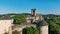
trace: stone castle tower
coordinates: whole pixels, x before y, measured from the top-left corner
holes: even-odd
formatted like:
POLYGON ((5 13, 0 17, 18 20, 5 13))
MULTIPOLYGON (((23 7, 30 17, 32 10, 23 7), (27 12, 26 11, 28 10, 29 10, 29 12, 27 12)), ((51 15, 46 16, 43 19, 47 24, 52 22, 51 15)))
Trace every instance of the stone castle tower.
POLYGON ((37 15, 39 14, 36 14, 36 9, 32 9, 32 17, 34 17, 33 21, 43 20, 41 19, 43 19, 41 14, 37 15))
POLYGON ((32 16, 36 16, 36 9, 32 9, 32 16))
POLYGON ((43 22, 36 24, 39 26, 37 26, 40 31, 40 34, 48 34, 48 23, 46 23, 43 19, 42 15, 41 14, 39 15, 36 14, 36 9, 32 9, 32 16, 35 17, 35 22, 37 20, 41 20, 43 22))

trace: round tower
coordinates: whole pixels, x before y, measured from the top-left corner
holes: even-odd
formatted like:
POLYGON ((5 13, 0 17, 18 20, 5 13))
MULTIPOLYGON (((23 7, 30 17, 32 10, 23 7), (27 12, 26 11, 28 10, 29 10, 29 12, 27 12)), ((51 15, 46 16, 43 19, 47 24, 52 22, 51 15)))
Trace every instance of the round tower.
POLYGON ((48 34, 48 23, 45 23, 47 22, 43 20, 37 23, 38 30, 40 31, 40 34, 48 34))
POLYGON ((48 34, 48 24, 44 21, 42 21, 40 25, 40 34, 48 34))

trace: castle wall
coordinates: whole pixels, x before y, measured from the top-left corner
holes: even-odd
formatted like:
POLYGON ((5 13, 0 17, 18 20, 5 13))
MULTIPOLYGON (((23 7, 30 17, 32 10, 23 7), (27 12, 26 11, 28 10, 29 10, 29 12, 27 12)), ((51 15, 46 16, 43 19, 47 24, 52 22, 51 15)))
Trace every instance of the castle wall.
POLYGON ((31 23, 31 16, 27 16, 29 17, 26 17, 27 21, 27 23, 31 23))
POLYGON ((22 34, 23 29, 27 27, 33 26, 36 27, 36 25, 32 24, 29 24, 25 25, 20 25, 14 26, 13 32, 14 31, 16 30, 21 32, 19 33, 22 34))
POLYGON ((0 34, 2 34, 9 31, 9 27, 10 29, 12 22, 13 24, 13 20, 0 20, 0 34))

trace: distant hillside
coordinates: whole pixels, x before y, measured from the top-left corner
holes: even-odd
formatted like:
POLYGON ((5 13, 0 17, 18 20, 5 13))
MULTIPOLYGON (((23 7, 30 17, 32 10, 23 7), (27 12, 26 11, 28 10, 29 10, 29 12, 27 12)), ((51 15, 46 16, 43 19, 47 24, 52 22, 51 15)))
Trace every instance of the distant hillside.
MULTIPOLYGON (((52 16, 56 17, 60 17, 60 15, 48 14, 46 15, 41 15, 45 18, 46 17, 51 17, 52 16)), ((6 14, 0 15, 0 18, 4 16, 5 15, 10 15, 8 16, 12 17, 20 14, 15 14, 13 13, 11 14, 6 14)), ((21 13, 21 14, 30 15, 32 14, 26 13, 21 13)))
POLYGON ((46 15, 42 15, 45 20, 47 17, 56 17, 59 21, 60 19, 60 15, 48 14, 46 15))
POLYGON ((48 14, 46 15, 42 15, 45 16, 51 16, 60 17, 60 15, 48 14))
POLYGON ((52 16, 56 17, 60 17, 60 15, 48 14, 46 15, 41 15, 45 18, 46 17, 51 17, 52 16))
MULTIPOLYGON (((16 14, 12 13, 13 14, 6 14, 0 15, 0 19, 1 18, 6 15, 12 17, 19 15, 20 14, 16 14)), ((19 13, 21 14, 30 15, 32 14, 26 13, 19 13)))

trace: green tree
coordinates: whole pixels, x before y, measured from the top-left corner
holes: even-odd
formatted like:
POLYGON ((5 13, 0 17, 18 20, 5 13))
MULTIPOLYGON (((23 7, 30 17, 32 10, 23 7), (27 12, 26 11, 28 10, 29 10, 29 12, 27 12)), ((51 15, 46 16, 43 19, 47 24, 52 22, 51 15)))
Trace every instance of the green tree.
POLYGON ((33 34, 39 34, 39 30, 35 27, 31 27, 33 30, 33 34))
POLYGON ((39 30, 35 27, 30 26, 32 27, 27 27, 27 34, 39 34, 39 30))
POLYGON ((25 28, 27 29, 27 32, 25 33, 30 34, 30 32, 31 34, 30 29, 29 27, 25 28))
POLYGON ((60 21, 55 18, 56 17, 51 17, 50 19, 46 19, 46 20, 49 25, 49 34, 60 34, 60 24, 59 26, 60 22, 60 21))
POLYGON ((16 23, 19 24, 24 24, 28 21, 26 21, 26 16, 24 14, 20 14, 13 17, 14 18, 16 23))

